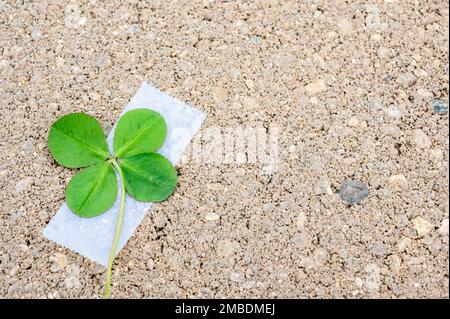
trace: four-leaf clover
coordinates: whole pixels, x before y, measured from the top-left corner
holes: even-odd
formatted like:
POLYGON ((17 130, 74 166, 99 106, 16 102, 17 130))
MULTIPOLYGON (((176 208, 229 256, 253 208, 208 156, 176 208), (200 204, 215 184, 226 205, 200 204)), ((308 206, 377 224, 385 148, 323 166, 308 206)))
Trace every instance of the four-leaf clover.
POLYGON ((165 120, 159 113, 146 109, 135 109, 124 114, 120 119, 115 129, 113 143, 114 155, 110 155, 103 130, 96 119, 86 114, 80 113, 74 113, 63 116, 53 124, 49 132, 48 143, 50 151, 54 158, 59 164, 69 168, 85 168, 72 177, 66 189, 66 200, 69 207, 75 214, 81 217, 94 217, 100 215, 112 207, 116 199, 118 187, 115 170, 119 176, 121 184, 121 199, 119 211, 119 218, 107 268, 107 276, 104 296, 109 299, 112 265, 114 260, 123 220, 125 199, 125 190, 132 197, 139 201, 152 202, 163 201, 173 193, 177 180, 176 171, 170 162, 163 156, 155 152, 163 145, 167 134, 167 128, 165 120))

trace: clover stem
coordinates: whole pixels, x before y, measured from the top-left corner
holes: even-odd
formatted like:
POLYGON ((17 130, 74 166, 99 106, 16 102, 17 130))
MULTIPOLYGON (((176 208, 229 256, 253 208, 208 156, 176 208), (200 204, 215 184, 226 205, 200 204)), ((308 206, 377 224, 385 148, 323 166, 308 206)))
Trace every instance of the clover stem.
POLYGON ((112 246, 110 253, 107 267, 106 280, 104 294, 104 299, 109 299, 110 295, 111 285, 112 267, 116 254, 117 247, 119 242, 124 215, 124 210, 126 194, 123 175, 122 171, 120 167, 115 158, 110 160, 117 171, 120 177, 121 183, 121 198, 119 212, 118 220, 116 228, 114 240, 112 246))

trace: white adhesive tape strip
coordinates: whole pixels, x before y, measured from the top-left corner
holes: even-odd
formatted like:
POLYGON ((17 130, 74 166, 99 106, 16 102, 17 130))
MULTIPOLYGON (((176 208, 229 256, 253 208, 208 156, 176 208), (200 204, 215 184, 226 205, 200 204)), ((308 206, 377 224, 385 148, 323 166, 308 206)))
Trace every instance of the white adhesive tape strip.
MULTIPOLYGON (((114 236, 118 215, 118 209, 120 197, 120 184, 119 186, 118 197, 113 207, 102 215, 92 218, 80 218, 71 212, 66 203, 63 204, 44 230, 43 235, 47 238, 80 254, 102 265, 106 266, 114 236)), ((122 113, 122 115, 130 110, 138 108, 146 108, 160 112, 167 122, 168 132, 166 142, 158 152, 166 157, 175 165, 206 117, 206 114, 178 100, 163 93, 145 82, 133 97, 122 113)), ((127 195, 125 206, 124 221, 117 251, 119 253, 142 220, 146 213, 154 203, 138 202, 127 195)), ((109 134, 107 140, 111 152, 112 150, 112 140, 114 133, 114 127, 109 134)))

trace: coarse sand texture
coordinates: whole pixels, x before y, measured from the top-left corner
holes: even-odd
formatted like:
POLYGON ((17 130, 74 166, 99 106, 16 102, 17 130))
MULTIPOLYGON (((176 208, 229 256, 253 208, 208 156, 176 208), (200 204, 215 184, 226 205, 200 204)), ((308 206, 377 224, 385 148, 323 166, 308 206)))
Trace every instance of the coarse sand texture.
POLYGON ((173 1, 74 1, 66 3, 45 0, 37 2, 0 1, 0 298, 100 298, 106 276, 104 267, 44 237, 42 232, 65 201, 65 188, 75 171, 57 165, 46 147, 50 125, 66 113, 84 112, 98 119, 107 135, 127 104, 145 80, 166 94, 208 115, 183 158, 176 166, 178 181, 173 197, 152 207, 114 261, 112 298, 419 298, 449 298, 449 128, 448 124, 449 28, 448 1, 402 1, 398 0, 348 1, 223 1, 215 0, 173 1), (221 145, 226 132, 257 132, 277 147, 268 162, 248 151, 211 151, 210 145, 221 145))

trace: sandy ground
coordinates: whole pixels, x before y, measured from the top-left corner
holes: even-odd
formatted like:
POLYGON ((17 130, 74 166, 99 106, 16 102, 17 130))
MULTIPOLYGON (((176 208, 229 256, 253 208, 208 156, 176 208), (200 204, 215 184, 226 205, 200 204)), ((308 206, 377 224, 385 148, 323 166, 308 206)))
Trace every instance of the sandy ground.
POLYGON ((60 5, 58 1, 40 1, 36 5, 0 0, 0 296, 7 298, 100 298, 104 280, 104 269, 88 260, 43 238, 42 230, 64 200, 64 190, 73 172, 54 163, 45 144, 50 124, 67 112, 85 112, 97 117, 108 132, 124 106, 144 80, 209 114, 203 126, 224 128, 257 123, 279 126, 279 155, 276 171, 264 171, 264 164, 199 164, 191 161, 178 165, 179 183, 175 194, 148 214, 115 262, 113 298, 192 297, 410 298, 449 297, 448 162, 448 113, 437 113, 430 104, 436 99, 448 104, 448 1, 266 1, 251 4, 246 1, 151 1, 152 5, 136 1, 110 1, 107 6, 96 0, 60 5), (344 203, 338 191, 345 180, 359 180, 367 184, 370 195, 354 207, 344 203))

